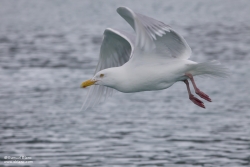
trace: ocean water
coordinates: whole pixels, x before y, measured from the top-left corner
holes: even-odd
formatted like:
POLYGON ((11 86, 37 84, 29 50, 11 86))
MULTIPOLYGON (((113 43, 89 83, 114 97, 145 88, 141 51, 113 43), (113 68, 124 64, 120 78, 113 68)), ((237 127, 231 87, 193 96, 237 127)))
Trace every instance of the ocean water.
POLYGON ((154 167, 158 166, 177 167, 240 167, 250 166, 250 73, 250 2, 246 0, 212 0, 208 1, 196 0, 189 1, 181 0, 156 1, 150 0, 139 1, 129 0, 124 1, 118 0, 101 1, 81 0, 68 1, 64 0, 45 1, 13 0, 0 0, 0 166, 64 167, 68 166, 99 167, 154 167), (216 59, 229 68, 231 75, 228 79, 195 78, 199 88, 212 97, 213 103, 205 102, 206 109, 199 108, 188 99, 186 87, 183 83, 177 83, 166 90, 130 94, 116 93, 104 103, 95 108, 84 111, 79 111, 88 90, 79 88, 81 82, 92 76, 96 66, 103 32, 107 26, 132 31, 128 24, 116 13, 116 8, 120 6, 126 6, 138 12, 158 19, 170 25, 184 36, 193 51, 191 60, 200 62, 216 59), (10 164, 4 163, 6 157, 13 157, 23 156, 31 157, 33 164, 10 164))

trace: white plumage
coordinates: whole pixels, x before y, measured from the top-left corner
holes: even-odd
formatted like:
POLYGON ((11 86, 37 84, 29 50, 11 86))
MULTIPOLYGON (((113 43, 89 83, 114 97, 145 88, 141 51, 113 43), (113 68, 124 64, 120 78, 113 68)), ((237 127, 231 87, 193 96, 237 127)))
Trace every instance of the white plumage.
POLYGON ((93 107, 104 99, 112 94, 112 90, 115 89, 122 92, 128 93, 144 91, 148 91, 165 89, 171 86, 178 81, 184 81, 187 86, 190 100, 199 106, 205 108, 203 102, 191 94, 187 79, 191 80, 198 95, 208 101, 212 100, 204 93, 199 90, 194 83, 193 76, 198 75, 210 75, 222 77, 226 76, 228 71, 216 61, 201 63, 197 63, 187 59, 191 56, 191 49, 183 37, 181 36, 169 26, 152 18, 134 12, 130 9, 125 7, 119 7, 117 11, 131 26, 135 31, 136 35, 131 34, 124 31, 108 28, 104 32, 104 36, 100 51, 99 61, 93 78, 82 83, 82 87, 93 85, 89 90, 83 108, 93 107))

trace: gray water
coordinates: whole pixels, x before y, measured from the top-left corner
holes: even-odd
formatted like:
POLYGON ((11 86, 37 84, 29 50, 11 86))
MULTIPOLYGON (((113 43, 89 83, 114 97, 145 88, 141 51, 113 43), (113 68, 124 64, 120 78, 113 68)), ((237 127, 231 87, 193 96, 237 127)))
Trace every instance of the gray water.
POLYGON ((0 0, 0 166, 71 167, 79 166, 116 167, 124 166, 135 167, 154 167, 158 166, 177 167, 237 167, 250 166, 250 74, 250 2, 246 0, 214 0, 206 1, 198 0, 186 1, 182 0, 154 1, 147 0, 139 1, 127 0, 93 1, 89 0, 59 1, 0 0), (116 93, 104 103, 95 108, 84 111, 79 111, 88 90, 78 88, 81 82, 91 77, 95 69, 98 59, 99 50, 104 29, 108 27, 121 28, 132 32, 129 26, 116 12, 117 6, 127 6, 138 12, 148 15, 169 24, 184 36, 193 50, 192 60, 200 62, 216 59, 220 61, 229 68, 231 75, 229 79, 195 78, 200 89, 211 96, 213 103, 205 102, 206 110, 195 106, 188 98, 186 88, 183 83, 177 83, 167 90, 129 94, 116 93), (34 164, 5 164, 5 156, 15 157, 23 155, 32 158, 34 164))

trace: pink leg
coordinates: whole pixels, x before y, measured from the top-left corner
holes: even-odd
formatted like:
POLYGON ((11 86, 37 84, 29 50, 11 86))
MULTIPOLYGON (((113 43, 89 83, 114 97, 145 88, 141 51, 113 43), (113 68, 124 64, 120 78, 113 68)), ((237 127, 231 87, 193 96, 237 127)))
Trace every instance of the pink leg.
POLYGON ((190 79, 192 83, 195 90, 196 95, 197 94, 202 98, 210 102, 212 102, 212 101, 208 95, 198 89, 193 78, 192 74, 188 73, 184 74, 190 79))
POLYGON ((189 96, 189 99, 195 104, 203 108, 205 108, 205 107, 202 101, 197 98, 192 94, 190 89, 188 80, 184 80, 185 85, 186 84, 189 96))

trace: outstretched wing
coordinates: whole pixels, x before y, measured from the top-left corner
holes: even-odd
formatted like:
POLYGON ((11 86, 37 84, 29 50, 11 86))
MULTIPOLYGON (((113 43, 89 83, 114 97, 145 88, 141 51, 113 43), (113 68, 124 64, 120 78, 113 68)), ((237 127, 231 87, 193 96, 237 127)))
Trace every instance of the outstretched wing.
MULTIPOLYGON (((126 63, 130 58, 134 49, 134 40, 135 36, 124 31, 108 28, 104 31, 104 35, 100 51, 99 60, 98 64, 96 68, 95 74, 99 71, 100 71, 107 68, 120 66, 126 63)), ((89 90, 85 101, 82 108, 85 109, 94 106, 104 100, 108 95, 109 97, 112 93, 113 89, 104 86, 96 85, 92 85, 89 90)))
POLYGON ((166 51, 166 55, 176 58, 183 59, 187 59, 190 57, 191 53, 191 49, 188 45, 184 38, 181 36, 169 26, 164 23, 154 19, 138 13, 133 12, 131 9, 124 7, 119 7, 118 9, 117 7, 117 12, 130 24, 135 31, 136 33, 136 46, 142 49, 143 50, 147 50, 158 49, 166 51))

